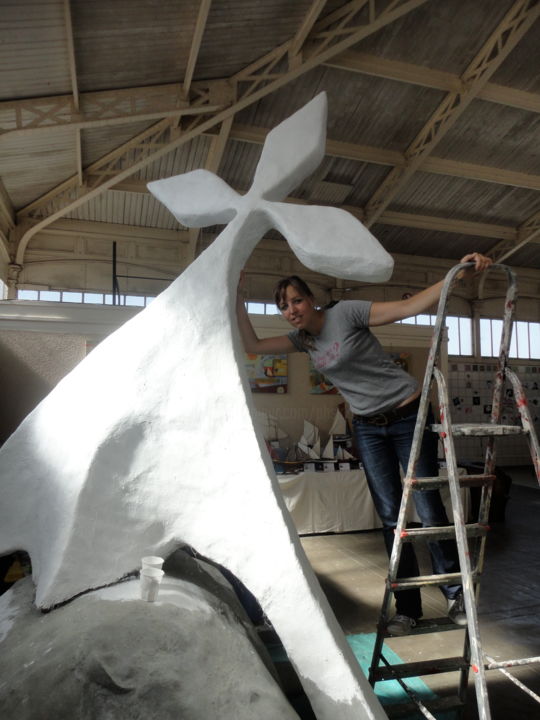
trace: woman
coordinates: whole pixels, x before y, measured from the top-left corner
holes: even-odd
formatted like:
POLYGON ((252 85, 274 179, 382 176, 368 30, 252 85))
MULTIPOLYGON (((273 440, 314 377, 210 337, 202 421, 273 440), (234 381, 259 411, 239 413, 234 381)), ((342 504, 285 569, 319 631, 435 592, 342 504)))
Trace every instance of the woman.
MULTIPOLYGON (((420 387, 415 379, 394 363, 368 328, 394 322, 424 312, 438 301, 444 280, 406 299, 387 302, 341 301, 325 309, 317 308, 313 294, 305 282, 295 275, 280 281, 275 289, 274 298, 281 313, 294 329, 289 335, 259 339, 250 323, 242 296, 238 294, 237 313, 240 332, 247 352, 277 354, 303 351, 309 354, 315 367, 332 381, 350 405, 357 448, 360 454, 373 500, 382 522, 386 549, 390 556, 401 500, 402 490, 400 468, 407 469, 419 403, 420 387)), ((395 592, 396 613, 387 626, 388 633, 398 635, 408 634, 422 615, 420 589, 395 592)), ((414 494, 417 512, 424 526, 448 525, 448 520, 438 489, 414 494)), ((443 574, 459 571, 455 541, 429 542, 434 574, 443 574)), ((416 470, 418 477, 432 477, 438 474, 437 451, 437 435, 425 430, 420 456, 416 470)), ((440 587, 448 601, 448 615, 457 624, 466 625, 461 585, 440 587)), ((420 574, 412 543, 404 543, 398 570, 398 577, 411 577, 420 574)), ((474 262, 474 272, 485 270, 493 261, 478 253, 471 253, 461 259, 461 263, 474 262)), ((434 421, 430 411, 427 424, 434 421)))

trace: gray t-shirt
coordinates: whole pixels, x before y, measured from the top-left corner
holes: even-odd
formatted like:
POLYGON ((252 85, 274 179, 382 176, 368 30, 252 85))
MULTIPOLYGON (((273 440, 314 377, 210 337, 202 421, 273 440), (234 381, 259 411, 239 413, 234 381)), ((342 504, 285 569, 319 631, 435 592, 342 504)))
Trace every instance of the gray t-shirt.
POLYGON ((324 375, 336 386, 350 406, 353 413, 368 416, 395 408, 416 391, 418 387, 417 381, 394 362, 384 350, 369 328, 370 301, 340 301, 325 311, 323 328, 318 336, 307 335, 307 345, 297 329, 287 334, 296 348, 309 354, 316 369, 324 375))

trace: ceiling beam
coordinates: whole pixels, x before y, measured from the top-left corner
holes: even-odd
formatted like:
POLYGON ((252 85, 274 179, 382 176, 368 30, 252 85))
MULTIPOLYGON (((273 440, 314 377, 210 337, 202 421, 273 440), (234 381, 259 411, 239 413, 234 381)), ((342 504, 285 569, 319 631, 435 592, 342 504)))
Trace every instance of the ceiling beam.
POLYGON ((464 235, 504 239, 512 241, 517 237, 517 230, 511 227, 500 225, 469 221, 463 221, 458 219, 397 212, 387 210, 377 219, 378 224, 454 233, 464 235))
POLYGON ((525 111, 536 113, 540 113, 540 95, 525 91, 493 83, 488 83, 479 94, 478 98, 482 100, 503 105, 525 111))
POLYGON ((212 136, 211 146, 205 163, 205 169, 216 174, 218 174, 219 169, 226 147, 227 142, 230 136, 234 116, 230 116, 221 123, 218 133, 212 136))
MULTIPOLYGON (((200 0, 199 10, 195 25, 191 44, 185 71, 182 92, 185 98, 189 99, 196 62, 198 57, 203 36, 207 21, 211 3, 211 0, 200 0)), ((174 127, 178 127, 182 120, 182 114, 178 114, 174 119, 174 127)))
MULTIPOLYGON (((494 167, 456 161, 435 157, 428 157, 423 164, 421 170, 425 172, 499 184, 535 190, 540 190, 540 175, 535 175, 506 170, 494 167)), ((406 162, 405 155, 399 152, 376 147, 356 144, 327 139, 326 148, 326 154, 329 156, 388 166, 404 166, 406 162)), ((269 130, 266 128, 233 124, 229 138, 249 143, 262 144, 269 130)))
MULTIPOLYGON (((80 129, 114 125, 184 115, 195 115, 216 112, 223 107, 215 103, 211 105, 191 105, 176 83, 96 92, 80 93, 79 111, 75 107, 72 95, 38 97, 22 100, 0 102, 0 135, 12 132, 33 132, 61 126, 73 126, 80 129)), ((325 65, 422 86, 447 91, 460 87, 459 77, 445 72, 355 52, 346 52, 335 61, 328 61, 325 65)), ((535 113, 540 113, 540 95, 488 82, 476 98, 535 113)), ((191 83, 192 89, 210 89, 210 96, 216 96, 217 85, 226 86, 227 78, 206 83, 191 83)))
POLYGON ((9 240, 6 234, 0 229, 0 261, 7 265, 10 263, 9 244, 9 240))
POLYGON ((225 80, 215 80, 213 81, 191 83, 192 101, 188 100, 177 83, 112 90, 79 93, 79 108, 75 106, 73 95, 49 96, 19 100, 0 102, 0 136, 10 132, 33 132, 58 127, 70 126, 82 129, 116 125, 125 123, 176 117, 180 115, 193 115, 215 113, 223 109, 224 105, 212 101, 219 89, 221 96, 225 80))
POLYGON ((212 0, 201 0, 198 15, 193 33, 193 37, 188 59, 183 85, 183 92, 185 97, 189 96, 192 81, 197 59, 199 54, 202 39, 206 25, 212 0))
MULTIPOLYGON (((516 241, 518 234, 518 229, 509 226, 469 221, 463 221, 459 219, 390 211, 386 210, 379 219, 377 223, 388 225, 454 233, 458 234, 497 239, 512 243, 516 241)), ((146 183, 140 180, 128 180, 115 185, 112 189, 126 192, 149 193, 146 183)), ((364 212, 362 208, 348 205, 339 206, 362 221, 364 220, 364 212)), ((287 197, 286 202, 305 205, 311 203, 292 197, 287 197)))
MULTIPOLYGON (((388 59, 374 55, 349 50, 325 63, 326 66, 344 70, 434 89, 446 92, 454 92, 462 89, 462 81, 458 75, 413 64, 388 59)), ((489 82, 477 93, 477 99, 513 107, 517 109, 536 113, 540 113, 540 94, 520 90, 489 82)))
POLYGON ((6 233, 15 227, 16 219, 15 211, 10 198, 0 177, 0 228, 6 233))
POLYGON ((70 0, 64 0, 63 4, 64 16, 64 22, 66 31, 68 55, 69 71, 75 110, 79 111, 79 94, 77 76, 75 52, 71 11, 70 4, 70 0))
POLYGON ((422 166, 420 171, 431 173, 452 176, 467 179, 533 190, 540 190, 540 175, 525 173, 472 163, 457 161, 436 157, 427 157, 422 166))
MULTIPOLYGON (((65 25, 67 41, 69 71, 71 83, 74 109, 78 113, 80 109, 80 105, 78 84, 74 41, 72 19, 70 4, 70 0, 64 0, 63 4, 65 25)), ((75 162, 77 175, 79 179, 79 184, 83 185, 82 151, 81 128, 75 128, 75 162)))
POLYGON ((171 139, 170 124, 166 121, 162 121, 96 163, 84 174, 90 185, 80 189, 73 180, 69 179, 34 203, 17 216, 22 220, 28 219, 35 224, 20 235, 13 233, 17 245, 16 262, 22 264, 27 244, 38 230, 105 191, 144 167, 212 128, 237 112, 249 106, 341 52, 355 45, 360 41, 425 4, 429 0, 395 0, 378 12, 373 8, 367 21, 362 15, 358 17, 359 4, 358 0, 352 0, 340 10, 345 16, 339 27, 329 31, 315 32, 309 36, 310 44, 310 54, 292 67, 281 67, 280 60, 287 58, 292 41, 287 41, 230 78, 231 86, 238 86, 238 97, 231 106, 216 113, 185 132, 171 139))
POLYGON ((517 0, 484 44, 481 49, 460 78, 463 90, 450 91, 405 152, 407 160, 405 165, 393 169, 375 192, 366 205, 366 225, 371 226, 394 199, 405 184, 420 167, 436 146, 458 119, 525 34, 540 15, 540 5, 534 0, 517 0))
MULTIPOLYGON (((76 235, 80 237, 94 239, 113 239, 119 242, 135 242, 145 244, 152 244, 158 242, 189 244, 188 232, 181 226, 176 230, 128 225, 118 223, 98 222, 63 218, 43 229, 40 233, 40 238, 76 235)), ((145 188, 145 192, 149 192, 141 181, 141 188, 145 188)))
POLYGON ((327 2, 327 0, 313 0, 312 4, 291 42, 291 46, 289 50, 289 56, 292 57, 297 56, 301 50, 308 36, 327 2))
POLYGON ((503 239, 492 248, 487 253, 495 263, 501 263, 527 244, 531 242, 540 242, 540 211, 538 211, 517 228, 516 234, 513 239, 503 239))
POLYGON ((444 91, 455 91, 461 89, 461 82, 459 76, 443 71, 433 69, 414 64, 389 59, 371 54, 349 50, 344 53, 331 59, 324 65, 337 69, 421 86, 444 91))
MULTIPOLYGON (((92 127, 168 117, 175 117, 181 114, 197 114, 217 111, 216 107, 206 108, 199 106, 191 107, 187 99, 187 90, 180 92, 176 84, 147 86, 80 94, 80 113, 74 104, 72 95, 39 97, 22 100, 0 102, 0 134, 13 131, 28 131, 70 124, 79 127, 92 127)), ((348 50, 326 60, 322 65, 343 70, 426 87, 446 92, 462 90, 462 80, 458 75, 414 64, 387 59, 376 55, 348 50)), ((529 112, 540 113, 540 94, 525 91, 494 83, 488 82, 477 93, 477 99, 504 105, 529 112)), ((301 35, 302 26, 291 43, 291 55, 295 48, 301 35)), ((193 83, 194 88, 212 85, 211 81, 193 83)), ((184 88, 192 86, 192 78, 186 73, 184 88)), ((190 54, 192 58, 190 65, 196 60, 194 43, 190 54)), ((304 22, 308 24, 309 12, 304 22)), ((226 79, 214 81, 223 83, 226 79)), ((201 12, 206 10, 201 4, 201 12)))

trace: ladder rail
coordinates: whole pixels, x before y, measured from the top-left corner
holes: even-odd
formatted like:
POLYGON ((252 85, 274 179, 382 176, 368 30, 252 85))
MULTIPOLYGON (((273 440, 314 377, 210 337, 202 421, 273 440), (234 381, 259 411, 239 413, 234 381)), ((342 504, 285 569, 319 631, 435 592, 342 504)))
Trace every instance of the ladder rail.
MULTIPOLYGON (((473 263, 462 263, 453 267, 444 279, 439 300, 436 319, 421 392, 416 424, 404 484, 402 498, 389 565, 389 569, 373 653, 369 679, 374 684, 381 659, 386 625, 393 593, 400 585, 396 582, 399 562, 406 532, 407 520, 416 478, 416 471, 426 425, 432 385, 436 382, 440 409, 441 437, 447 462, 449 487, 467 623, 463 651, 464 667, 460 670, 459 698, 464 704, 470 665, 474 674, 479 720, 487 720, 491 718, 477 613, 479 585, 478 579, 482 571, 485 552, 485 533, 474 541, 474 551, 471 556, 461 496, 457 461, 445 378, 437 366, 445 323, 449 296, 462 269, 473 267, 473 263)), ((500 270, 505 273, 508 281, 497 369, 493 391, 490 425, 500 425, 503 391, 507 374, 513 385, 524 429, 527 433, 537 476, 540 483, 540 451, 522 388, 516 376, 507 366, 517 293, 516 275, 507 265, 494 264, 483 273, 483 280, 488 272, 500 270)), ((493 485, 492 481, 483 483, 478 524, 487 527, 493 485)), ((484 478, 493 478, 495 467, 495 429, 488 436, 485 455, 484 478)))
MULTIPOLYGON (((443 332, 443 325, 446 315, 445 311, 449 294, 461 270, 475 266, 473 262, 456 265, 450 270, 445 277, 439 301, 437 314, 422 387, 416 423, 403 490, 403 495, 394 536, 399 539, 405 530, 411 499, 411 484, 407 479, 416 477, 416 466, 419 458, 429 405, 429 395, 433 379, 433 371, 439 355, 443 332)), ((369 677, 370 684, 374 684, 374 674, 379 664, 384 640, 384 631, 389 618, 389 613, 393 595, 392 586, 396 579, 401 549, 401 543, 394 541, 389 563, 388 577, 385 588, 373 651, 369 677)))
MULTIPOLYGON (((465 263, 453 267, 445 277, 439 301, 437 314, 422 387, 416 423, 403 490, 403 494, 395 532, 395 538, 401 537, 406 527, 407 517, 411 499, 411 486, 407 479, 416 476, 415 471, 419 456, 429 405, 429 394, 433 378, 433 371, 439 354, 448 295, 455 282, 456 277, 461 270, 468 267, 472 267, 475 263, 465 263)), ((393 595, 390 585, 396 580, 401 548, 400 543, 394 541, 389 563, 388 579, 386 583, 377 630, 369 676, 369 681, 374 684, 373 676, 379 664, 384 638, 384 630, 389 619, 389 613, 393 595)))
MULTIPOLYGON (((456 264, 445 276, 439 300, 436 319, 422 387, 416 425, 405 479, 416 478, 416 466, 418 462, 429 405, 429 396, 434 377, 434 372, 440 351, 449 296, 461 271, 475 266, 473 262, 456 264)), ((505 301, 505 314, 499 356, 499 366, 493 394, 491 422, 496 422, 500 419, 501 401, 511 336, 511 331, 517 293, 516 275, 508 266, 496 264, 487 269, 484 273, 494 270, 501 270, 507 274, 508 286, 505 301)), ((404 482, 402 502, 396 528, 396 536, 400 536, 406 526, 411 490, 409 482, 404 482)), ((487 446, 485 474, 494 474, 487 469, 494 470, 494 439, 489 437, 487 446)), ((394 580, 398 565, 400 549, 397 543, 394 544, 390 560, 389 576, 394 580)), ((491 497, 491 488, 484 488, 482 494, 482 504, 487 506, 487 514, 491 497)), ((487 517, 480 520, 487 523, 487 517)))
MULTIPOLYGON (((487 690, 487 685, 481 644, 477 611, 477 585, 473 584, 473 573, 462 500, 459 483, 459 472, 454 442, 446 381, 441 371, 436 366, 433 371, 437 386, 442 429, 440 435, 443 443, 446 460, 456 542, 458 552, 465 610, 467 619, 467 637, 465 646, 470 654, 470 666, 474 674, 480 720, 491 720, 487 690)), ((463 673, 467 671, 463 670, 460 687, 466 683, 463 673)), ((485 537, 481 537, 481 544, 485 543, 485 537)), ((477 566, 476 571, 480 570, 477 566)))
POLYGON ((511 383, 515 399, 520 415, 522 424, 526 432, 531 456, 539 484, 540 484, 540 446, 537 434, 531 416, 527 400, 522 383, 516 373, 507 367, 507 376, 511 383))
MULTIPOLYGON (((395 532, 397 537, 401 537, 406 527, 407 519, 411 497, 411 483, 406 481, 416 477, 416 467, 420 454, 429 405, 429 396, 433 380, 434 371, 440 351, 440 347, 443 334, 443 326, 446 316, 446 310, 449 295, 454 285, 458 275, 463 269, 474 267, 474 262, 457 264, 449 271, 445 277, 439 300, 435 326, 433 332, 432 339, 424 376, 416 423, 403 490, 403 495, 395 532)), ((400 543, 394 542, 389 565, 389 579, 392 583, 396 579, 401 549, 400 543)), ((385 594, 381 619, 379 624, 387 622, 391 598, 388 594, 385 594)))
MULTIPOLYGON (((498 359, 498 366, 495 376, 492 399, 492 409, 490 419, 490 424, 500 424, 502 412, 502 399, 507 370, 512 331, 512 325, 515 311, 517 296, 517 276, 507 265, 493 265, 490 269, 502 270, 506 274, 507 280, 507 288, 504 305, 503 324, 500 341, 498 359)), ((495 447, 495 438, 491 435, 487 440, 485 453, 484 474, 494 474, 496 458, 495 447)), ((492 487, 484 487, 481 496, 479 522, 488 523, 492 492, 492 487)), ((484 552, 484 546, 481 546, 480 553, 484 552)), ((485 273, 483 279, 488 277, 485 273)))

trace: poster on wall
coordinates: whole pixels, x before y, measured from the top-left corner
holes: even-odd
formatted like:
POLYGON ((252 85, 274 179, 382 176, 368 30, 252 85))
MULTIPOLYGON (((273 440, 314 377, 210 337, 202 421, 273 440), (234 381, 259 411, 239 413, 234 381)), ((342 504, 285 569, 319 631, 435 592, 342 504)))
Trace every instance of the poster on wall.
POLYGON ((338 393, 337 388, 322 374, 316 369, 310 359, 309 366, 310 394, 324 394, 326 395, 331 394, 333 395, 338 393))
POLYGON ((246 353, 246 360, 245 364, 250 385, 251 391, 255 393, 283 393, 287 392, 288 382, 288 363, 286 354, 274 355, 265 355, 246 353))

